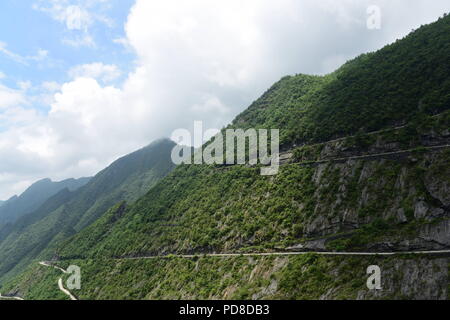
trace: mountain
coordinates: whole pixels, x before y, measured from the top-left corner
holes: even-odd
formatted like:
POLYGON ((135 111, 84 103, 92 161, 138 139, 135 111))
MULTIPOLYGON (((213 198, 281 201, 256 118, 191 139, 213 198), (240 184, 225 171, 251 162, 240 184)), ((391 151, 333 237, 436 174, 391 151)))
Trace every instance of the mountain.
POLYGON ((6 202, 2 200, 1 200, 0 201, 0 207, 6 202))
POLYGON ((66 188, 59 192, 55 195, 46 200, 38 209, 31 213, 23 216, 18 219, 15 223, 9 223, 0 227, 0 243, 11 234, 15 234, 17 235, 24 231, 27 227, 39 221, 44 218, 50 213, 54 211, 69 201, 72 197, 75 194, 66 188))
MULTIPOLYGON (((275 177, 261 177, 258 169, 244 166, 221 168, 203 165, 181 165, 134 204, 117 206, 89 227, 70 238, 57 252, 62 264, 71 262, 81 266, 93 278, 80 293, 83 298, 246 298, 320 298, 324 296, 354 298, 361 297, 376 298, 364 286, 365 259, 309 258, 251 258, 227 258, 201 257, 203 253, 252 252, 268 252, 292 250, 381 251, 441 250, 450 248, 450 168, 449 161, 450 123, 449 100, 450 40, 450 17, 445 17, 374 53, 363 55, 347 63, 335 72, 323 77, 299 75, 283 78, 234 120, 230 128, 281 128, 281 141, 291 158, 275 177), (200 257, 194 262, 175 257, 171 259, 118 261, 112 258, 163 256, 172 254, 196 254, 200 257), (294 270, 313 268, 309 275, 315 280, 312 292, 307 286, 307 277, 294 270), (326 284, 327 274, 337 274, 348 282, 326 284), (237 274, 259 274, 251 285, 237 274), (345 271, 353 268, 361 271, 355 283, 345 271), (133 279, 141 285, 137 290, 128 279, 133 279), (114 278, 108 276, 107 270, 114 270, 114 278), (99 278, 108 279, 104 285, 99 284, 99 278), (151 277, 139 277, 140 272, 151 277)), ((409 289, 402 294, 420 297, 428 295, 441 298, 442 289, 449 285, 440 277, 447 272, 447 265, 438 259, 411 260, 400 258, 384 263, 384 272, 391 278, 400 267, 428 273, 430 284, 426 291, 419 285, 410 284, 414 276, 403 276, 384 294, 401 295, 403 285, 409 289), (437 271, 431 274, 428 267, 437 271)))
POLYGON ((44 179, 37 182, 32 185, 19 196, 15 196, 3 203, 0 207, 0 225, 7 223, 13 223, 19 218, 35 210, 49 198, 65 188, 73 191, 83 186, 89 182, 90 178, 81 178, 79 179, 69 179, 59 182, 54 182, 49 179, 44 179))
POLYGON ((405 38, 387 46, 376 52, 364 54, 348 62, 331 74, 322 77, 305 75, 289 76, 285 77, 278 82, 233 121, 233 127, 246 128, 256 127, 269 128, 280 128, 282 144, 290 146, 297 144, 320 142, 343 136, 354 134, 359 131, 368 132, 405 123, 413 118, 417 113, 434 114, 447 110, 450 104, 450 80, 447 72, 450 68, 449 52, 450 46, 448 31, 449 17, 447 16, 432 24, 425 26, 415 31, 405 38))
MULTIPOLYGON (((80 245, 89 235, 81 233, 75 237, 82 242, 73 241, 68 252, 92 252, 115 255, 143 254, 151 252, 187 252, 197 249, 224 250, 241 247, 244 242, 259 245, 296 238, 300 235, 315 236, 346 227, 344 213, 364 211, 351 221, 355 226, 370 223, 377 218, 388 219, 388 213, 395 209, 391 205, 416 208, 422 197, 436 199, 428 204, 429 212, 437 205, 442 206, 441 216, 448 212, 447 184, 443 181, 449 168, 441 170, 439 177, 435 165, 440 168, 447 161, 445 149, 429 152, 425 148, 422 157, 429 158, 420 170, 405 162, 393 162, 382 166, 383 158, 372 161, 357 161, 347 166, 325 164, 319 173, 317 167, 286 166, 281 174, 271 179, 260 176, 257 169, 237 166, 224 170, 202 165, 181 165, 135 204, 128 207, 122 220, 117 221, 107 236, 88 245, 80 245), (411 170, 411 180, 415 175, 416 190, 398 190, 409 194, 402 204, 389 203, 395 194, 387 194, 387 179, 402 179, 402 187, 407 188, 406 171, 411 170), (363 181, 377 177, 385 182, 373 185, 373 199, 365 193, 363 181), (328 219, 336 220, 336 226, 321 227, 328 219), (324 214, 328 211, 337 217, 317 217, 319 211, 324 214), (377 202, 377 197, 386 199, 383 203, 377 202)), ((325 76, 326 85, 317 84, 318 77, 300 76, 284 78, 232 122, 233 126, 281 128, 284 144, 293 143, 292 136, 315 142, 325 137, 332 138, 345 133, 350 135, 343 145, 332 140, 319 145, 308 144, 291 150, 297 157, 316 156, 315 161, 328 158, 348 157, 368 153, 380 154, 446 144, 449 138, 448 130, 450 91, 439 91, 449 83, 450 77, 444 70, 450 70, 450 60, 441 58, 450 54, 449 16, 422 28, 405 38, 374 53, 362 56, 347 63, 331 75, 325 76), (423 103, 438 90, 432 107, 423 103), (330 102, 311 106, 306 99, 330 102), (375 75, 380 83, 372 90, 376 82, 368 75, 375 75), (376 135, 364 132, 387 129, 376 135), (344 119, 348 125, 344 128, 339 125, 344 119), (428 70, 419 75, 416 70, 428 70), (375 101, 363 99, 363 94, 375 101), (293 117, 296 123, 286 122, 293 117), (364 114, 367 121, 359 120, 364 114), (389 92, 383 95, 382 87, 389 92), (398 88, 391 91, 391 85, 398 88)))
MULTIPOLYGON (((434 23, 423 27, 377 52, 363 55, 347 63, 331 74, 322 77, 303 75, 284 77, 233 121, 229 128, 279 128, 284 152, 279 174, 272 176, 262 176, 258 166, 179 165, 135 202, 120 202, 64 240, 46 249, 47 256, 55 258, 53 262, 64 268, 75 264, 83 270, 83 287, 75 293, 82 299, 445 299, 449 288, 447 259, 439 256, 407 254, 388 256, 321 255, 320 252, 408 252, 450 249, 450 89, 450 33, 450 16, 445 16, 434 23), (378 264, 383 272, 382 290, 368 290, 367 285, 367 267, 378 264), (286 256, 287 252, 302 253, 286 256)), ((35 263, 18 277, 3 284, 2 290, 31 299, 52 297, 56 277, 35 263)))
POLYGON ((51 249, 59 242, 88 226, 112 206, 121 201, 126 201, 131 203, 147 192, 155 183, 169 173, 174 167, 171 158, 171 152, 176 143, 166 139, 156 141, 142 149, 119 159, 93 177, 86 185, 76 191, 64 190, 52 197, 39 208, 7 228, 0 230, 0 277, 18 272, 32 260, 48 252, 55 252, 51 249))

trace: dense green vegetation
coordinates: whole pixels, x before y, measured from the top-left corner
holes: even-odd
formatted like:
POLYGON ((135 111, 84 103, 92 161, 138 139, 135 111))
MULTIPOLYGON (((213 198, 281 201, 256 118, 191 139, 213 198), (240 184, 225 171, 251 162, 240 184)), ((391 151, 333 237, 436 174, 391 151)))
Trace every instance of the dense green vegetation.
MULTIPOLYGON (((442 204, 430 194, 425 182, 431 179, 445 190, 445 181, 450 175, 448 168, 438 171, 449 159, 446 151, 435 152, 419 152, 405 156, 401 159, 370 159, 338 164, 328 163, 318 167, 297 165, 283 166, 277 176, 261 177, 258 169, 241 166, 218 168, 210 166, 186 165, 180 166, 133 205, 127 207, 113 223, 109 217, 114 211, 70 239, 59 249, 58 254, 66 258, 132 256, 181 252, 188 253, 266 250, 302 242, 307 238, 347 231, 381 220, 396 224, 405 224, 405 218, 398 216, 396 212, 406 212, 406 222, 414 225, 417 219, 411 212, 420 198, 441 209, 442 204)), ((426 95, 432 86, 445 85, 441 77, 449 77, 441 71, 450 63, 441 56, 449 51, 447 29, 450 17, 446 17, 433 24, 422 28, 404 39, 377 52, 363 56, 346 64, 336 72, 324 78, 309 76, 288 77, 283 79, 233 122, 234 127, 284 127, 284 142, 289 141, 290 129, 302 134, 310 140, 322 140, 340 134, 348 134, 360 129, 374 130, 394 124, 410 123, 405 128, 383 131, 379 136, 365 135, 363 131, 346 140, 344 149, 362 151, 372 145, 394 146, 394 150, 422 146, 422 139, 445 139, 445 131, 449 128, 448 105, 432 101, 436 108, 425 108, 419 96, 426 95), (417 86, 416 70, 428 69, 417 76, 428 76, 426 83, 413 90, 408 86, 417 86), (366 120, 364 128, 357 125, 362 116, 366 120), (444 114, 432 118, 427 115, 439 111, 444 114), (347 130, 339 129, 344 120, 348 125, 347 130), (374 81, 386 81, 384 88, 374 81), (334 119, 333 125, 323 125, 330 119, 334 119), (394 85, 399 90, 391 90, 389 85, 394 85), (376 99, 370 100, 371 95, 378 95, 376 99)), ((317 146, 306 146, 306 151, 317 155, 322 150, 314 150, 317 146)), ((437 96, 448 96, 446 92, 437 96)))
POLYGON ((6 279, 23 269, 33 260, 38 258, 47 259, 54 257, 56 245, 66 239, 93 222, 109 208, 118 202, 125 200, 132 203, 142 195, 158 181, 172 170, 174 166, 170 159, 171 151, 175 144, 169 140, 159 140, 146 147, 116 161, 89 181, 88 184, 74 192, 64 191, 51 198, 36 211, 22 218, 15 224, 0 233, 0 278, 6 279))
MULTIPOLYGON (((327 160, 355 156, 360 156, 406 150, 410 150, 430 146, 430 136, 438 136, 450 128, 450 111, 445 111, 432 117, 424 114, 418 114, 407 124, 403 126, 370 133, 365 133, 359 132, 355 135, 327 142, 298 147, 293 150, 293 160, 296 162, 309 163, 323 160, 327 160)), ((436 144, 445 145, 445 137, 441 142, 437 140, 432 143, 436 144)))
POLYGON ((318 299, 330 289, 335 288, 343 299, 354 299, 359 290, 365 290, 366 264, 374 261, 361 258, 357 259, 351 258, 346 259, 320 256, 309 254, 304 256, 286 257, 232 257, 226 258, 200 257, 192 259, 172 258, 137 260, 105 261, 70 261, 70 264, 80 265, 82 271, 91 276, 83 282, 82 290, 78 293, 81 299, 237 299, 318 299), (331 276, 332 269, 336 272, 336 277, 331 276), (97 283, 105 283, 99 289, 97 283))
POLYGON ((343 252, 364 251, 372 245, 388 241, 392 242, 418 238, 418 231, 422 227, 429 225, 435 225, 443 221, 442 218, 434 219, 432 221, 418 220, 413 220, 413 212, 410 216, 412 221, 404 224, 399 224, 391 223, 394 221, 386 221, 379 218, 357 230, 340 238, 326 242, 326 248, 331 251, 343 252))
POLYGON ((448 109, 450 105, 450 80, 447 73, 450 68, 450 49, 450 17, 446 16, 432 24, 421 27, 405 38, 385 47, 377 52, 362 55, 344 65, 332 74, 323 77, 302 75, 284 77, 233 121, 233 127, 248 128, 278 128, 282 131, 281 138, 284 145, 307 142, 324 141, 332 138, 354 134, 359 130, 366 132, 377 130, 406 122, 418 112, 429 114, 435 114, 448 109))
POLYGON ((58 289, 58 281, 62 276, 61 271, 51 268, 39 265, 37 261, 34 261, 27 270, 15 278, 13 282, 6 283, 2 288, 2 292, 7 292, 12 295, 21 297, 27 300, 68 300, 68 297, 58 289))
MULTIPOLYGON (((78 265, 81 270, 81 290, 72 290, 75 295, 83 300, 100 299, 104 300, 115 299, 133 300, 154 299, 336 299, 410 299, 416 297, 425 296, 420 281, 428 281, 436 288, 430 297, 439 298, 445 297, 446 283, 441 282, 441 278, 446 276, 448 265, 444 259, 408 256, 402 257, 335 257, 307 254, 302 256, 260 257, 206 257, 200 256, 190 259, 172 257, 149 259, 123 260, 76 260, 59 262, 60 266, 66 268, 70 265, 78 265), (382 282, 383 290, 376 292, 368 290, 366 284, 368 276, 366 270, 369 265, 379 265, 383 271, 382 282), (410 271, 417 275, 425 275, 428 280, 411 277, 410 271)), ((25 272, 16 283, 6 283, 5 290, 21 295, 26 299, 68 299, 60 294, 56 282, 61 275, 54 269, 35 265, 25 272)))
MULTIPOLYGON (((98 175, 69 201, 35 223, 9 235, 0 244, 0 275, 12 268, 25 268, 33 257, 59 258, 62 264, 75 263, 83 268, 85 282, 80 296, 86 298, 122 298, 126 299, 163 298, 283 298, 297 299, 374 297, 359 294, 364 286, 365 268, 374 261, 370 258, 337 258, 309 255, 287 258, 268 257, 251 259, 246 257, 182 259, 173 257, 149 259, 114 260, 118 258, 181 253, 244 252, 278 251, 338 235, 351 235, 332 239, 326 245, 333 250, 367 249, 376 242, 394 238, 417 239, 424 226, 436 224, 448 218, 450 169, 448 149, 430 150, 424 146, 447 144, 449 138, 450 46, 449 15, 376 52, 363 55, 347 63, 335 72, 324 77, 300 75, 283 78, 239 116, 230 126, 236 128, 280 128, 283 147, 300 146, 293 154, 298 163, 282 166, 276 176, 261 176, 258 167, 234 166, 180 165, 158 182, 172 168, 168 157, 148 156, 152 163, 135 172, 144 161, 139 157, 117 163, 98 175), (414 150, 397 156, 313 164, 304 162, 407 149, 414 150), (351 135, 338 143, 312 144, 351 135), (377 135, 366 133, 386 129, 377 135)), ((392 260, 386 259, 392 271, 390 298, 409 297, 398 290, 398 266, 392 260)), ((421 264, 427 269, 433 261, 423 258, 421 264)), ((439 277, 436 286, 446 286, 439 277)), ((173 145, 166 145, 165 155, 173 145)), ((420 297, 418 291, 410 295, 420 297)))
MULTIPOLYGON (((345 216, 353 224, 361 226, 381 220, 394 226, 405 224, 395 213, 400 209, 406 212, 408 225, 401 228, 416 230, 422 224, 410 212, 419 198, 429 199, 430 204, 434 203, 425 185, 425 177, 431 175, 435 181, 444 183, 450 175, 449 167, 442 168, 443 164, 448 163, 448 150, 433 154, 423 154, 419 164, 406 158, 403 163, 393 160, 361 160, 341 165, 325 164, 321 167, 321 178, 317 180, 318 168, 296 164, 282 167, 279 174, 273 177, 261 177, 257 169, 238 166, 225 169, 216 169, 204 166, 181 166, 150 190, 148 194, 133 205, 125 208, 124 204, 112 209, 105 216, 67 241, 57 254, 64 258, 137 256, 151 254, 249 251, 265 251, 301 242, 312 236, 348 230, 345 216), (333 220, 338 222, 334 229, 321 231, 323 226, 331 225, 333 220), (313 229, 317 218, 324 219, 313 229), (364 172, 372 172, 368 177, 364 172)), ((381 229, 387 237, 393 234, 389 228, 381 229)))

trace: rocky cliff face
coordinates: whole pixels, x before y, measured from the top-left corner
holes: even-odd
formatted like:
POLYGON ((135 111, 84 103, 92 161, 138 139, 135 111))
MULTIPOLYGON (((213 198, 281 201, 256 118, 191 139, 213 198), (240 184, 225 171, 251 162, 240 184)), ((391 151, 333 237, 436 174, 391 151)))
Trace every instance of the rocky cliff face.
POLYGON ((304 222, 303 234, 307 238, 315 238, 293 248, 317 249, 321 250, 326 248, 326 243, 341 238, 351 243, 352 233, 365 227, 383 221, 378 227, 378 234, 384 233, 382 229, 395 229, 400 232, 383 238, 374 236, 370 239, 366 239, 364 248, 372 250, 398 250, 441 249, 450 248, 449 220, 450 216, 450 168, 447 163, 450 156, 450 137, 448 129, 448 120, 445 114, 435 117, 430 123, 429 127, 419 130, 414 129, 414 133, 406 126, 365 135, 349 137, 311 146, 304 146, 295 150, 291 158, 285 162, 300 166, 312 166, 314 171, 312 181, 315 186, 313 215, 304 222))
POLYGON ((449 262, 447 258, 437 259, 430 259, 418 258, 416 259, 394 259, 381 265, 382 275, 382 290, 368 290, 366 289, 359 291, 356 298, 360 300, 377 299, 401 299, 424 300, 448 300, 448 282, 449 262))
POLYGON ((400 161, 392 161, 384 159, 379 159, 371 161, 363 160, 350 160, 344 163, 332 163, 320 164, 316 167, 313 180, 316 185, 315 199, 325 201, 317 201, 313 217, 306 223, 305 232, 307 236, 321 236, 358 228, 373 221, 378 218, 398 223, 405 223, 412 220, 423 220, 427 223, 439 218, 448 218, 450 213, 447 199, 449 191, 446 172, 435 172, 436 167, 448 158, 448 151, 440 151, 421 155, 419 160, 416 156, 407 156, 400 161))

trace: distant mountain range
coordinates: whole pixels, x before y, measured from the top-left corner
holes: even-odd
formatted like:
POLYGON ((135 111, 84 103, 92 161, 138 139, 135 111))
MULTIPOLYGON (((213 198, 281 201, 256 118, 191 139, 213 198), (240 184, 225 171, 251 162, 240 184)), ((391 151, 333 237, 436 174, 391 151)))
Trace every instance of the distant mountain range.
POLYGON ((446 15, 434 23, 422 27, 404 38, 375 52, 361 55, 327 76, 294 75, 282 78, 231 123, 229 128, 279 128, 284 160, 277 176, 261 176, 258 166, 173 165, 170 156, 174 143, 169 140, 160 140, 143 149, 118 160, 76 191, 63 190, 46 201, 38 209, 0 230, 0 292, 31 299, 53 299, 58 291, 56 284, 61 274, 38 264, 38 260, 50 260, 64 268, 74 264, 82 269, 82 288, 75 293, 81 299, 413 299, 448 299, 448 260, 428 254, 434 250, 450 251, 450 101, 450 16, 446 15), (382 271, 383 290, 369 290, 367 286, 367 267, 378 265, 382 271), (406 252, 411 255, 372 254, 406 252), (416 255, 416 250, 428 251, 427 255, 416 255))
MULTIPOLYGON (((171 152, 176 143, 168 139, 162 139, 152 143, 148 146, 119 159, 90 179, 81 187, 76 190, 65 188, 44 201, 36 210, 21 217, 16 222, 5 225, 0 231, 0 278, 8 274, 14 274, 23 268, 32 260, 38 257, 51 258, 54 254, 54 248, 60 242, 91 224, 112 206, 121 201, 133 202, 146 193, 156 183, 170 172, 175 166, 171 160, 171 152)), ((29 189, 35 192, 27 192, 24 194, 43 194, 41 187, 51 185, 48 180, 42 180, 29 189)), ((37 202, 33 202, 35 208, 37 202)))
POLYGON ((32 185, 19 196, 15 196, 6 201, 0 202, 0 225, 14 222, 19 218, 37 209, 49 198, 56 194, 60 191, 67 188, 70 191, 74 191, 88 183, 91 178, 82 178, 78 179, 69 179, 58 182, 54 182, 49 179, 44 179, 37 182, 32 185))

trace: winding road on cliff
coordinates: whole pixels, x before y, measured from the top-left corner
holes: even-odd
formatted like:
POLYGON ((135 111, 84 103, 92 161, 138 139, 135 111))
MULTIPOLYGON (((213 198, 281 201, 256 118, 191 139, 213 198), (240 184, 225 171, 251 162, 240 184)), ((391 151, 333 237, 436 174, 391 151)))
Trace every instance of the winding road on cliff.
POLYGON ((311 251, 287 252, 279 252, 257 253, 221 253, 189 255, 177 255, 155 256, 132 257, 120 258, 114 260, 130 260, 147 259, 170 258, 174 257, 177 258, 185 258, 208 257, 233 257, 250 256, 248 257, 257 256, 290 256, 312 254, 330 256, 384 256, 407 255, 445 255, 450 254, 450 250, 438 250, 434 251, 409 251, 387 252, 323 252, 319 251, 315 252, 311 251))
POLYGON ((0 300, 24 300, 23 298, 14 296, 3 296, 0 292, 0 300))
MULTIPOLYGON (((112 260, 135 260, 144 259, 177 258, 183 258, 190 259, 200 257, 238 257, 277 256, 294 256, 299 255, 314 254, 326 256, 388 256, 405 255, 450 256, 450 250, 438 250, 434 251, 409 251, 387 252, 325 252, 319 251, 315 252, 311 251, 274 252, 254 253, 218 253, 203 254, 160 255, 150 256, 130 257, 116 258, 112 260)), ((330 162, 338 162, 350 160, 359 160, 403 154, 409 154, 417 149, 407 149, 398 151, 375 154, 369 154, 357 156, 313 161, 304 163, 300 162, 292 161, 292 151, 284 152, 280 154, 283 159, 280 164, 284 165, 305 164, 318 164, 330 162)), ((78 300, 70 291, 63 286, 63 278, 59 278, 58 283, 59 289, 72 300, 78 300)), ((67 271, 60 267, 49 262, 41 261, 40 265, 57 269, 67 275, 67 271)), ((449 148, 450 145, 443 145, 422 147, 426 150, 437 150, 449 148)), ((14 300, 25 300, 20 297, 8 296, 2 296, 0 293, 0 298, 14 300)), ((392 129, 387 129, 369 133, 367 134, 374 134, 384 132, 392 129)), ((320 143, 323 144, 344 139, 347 137, 320 143)), ((393 129, 395 130, 406 126, 401 126, 393 129)))
MULTIPOLYGON (((219 253, 191 255, 177 255, 149 256, 137 257, 117 258, 113 260, 130 260, 168 258, 183 258, 190 259, 198 257, 240 257, 271 256, 294 256, 299 255, 314 254, 328 256, 384 256, 407 255, 435 255, 439 256, 444 255, 450 255, 450 250, 437 250, 435 251, 410 251, 388 252, 308 252, 304 251, 300 252, 288 252, 254 253, 219 253)), ((78 300, 69 290, 64 287, 63 282, 63 278, 59 278, 58 283, 59 290, 61 291, 72 300, 78 300)), ((66 274, 68 273, 66 270, 49 262, 41 261, 39 264, 46 267, 54 268, 66 274)), ((24 300, 23 298, 11 296, 2 296, 0 293, 0 298, 12 300, 24 300)))
MULTIPOLYGON (((66 295, 72 300, 78 300, 69 290, 64 287, 63 282, 63 278, 59 278, 58 283, 59 290, 63 292, 66 295)), ((65 274, 69 273, 68 272, 62 268, 58 266, 43 261, 38 263, 43 266, 55 268, 55 269, 59 270, 65 274)))

